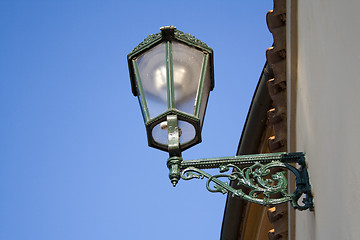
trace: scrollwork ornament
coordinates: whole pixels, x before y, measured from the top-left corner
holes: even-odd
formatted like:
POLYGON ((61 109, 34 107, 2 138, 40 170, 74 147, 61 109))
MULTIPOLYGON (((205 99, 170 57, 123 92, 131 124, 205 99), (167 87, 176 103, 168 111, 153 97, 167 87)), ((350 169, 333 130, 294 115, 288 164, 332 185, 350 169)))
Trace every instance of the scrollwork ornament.
MULTIPOLYGON (((163 38, 162 33, 163 32, 158 32, 160 33, 152 34, 150 35, 146 38, 131 51, 130 55, 135 53, 141 49, 151 45, 155 42, 163 38)), ((181 31, 175 29, 174 32, 174 36, 179 39, 189 42, 193 44, 202 46, 203 47, 209 48, 207 44, 197 39, 192 35, 188 33, 185 33, 181 31)))
POLYGON ((200 40, 195 38, 195 36, 191 35, 192 34, 181 32, 183 31, 175 30, 174 34, 177 38, 182 39, 186 41, 189 41, 198 45, 200 45, 204 47, 208 48, 208 45, 200 40))
POLYGON ((141 49, 146 46, 151 44, 156 41, 162 38, 162 36, 161 32, 160 32, 156 34, 152 34, 148 36, 148 37, 143 40, 143 42, 142 42, 132 50, 130 54, 132 54, 140 49, 141 49))
POLYGON ((213 192, 230 193, 234 196, 240 197, 248 201, 266 206, 278 204, 291 201, 293 207, 300 210, 304 210, 312 207, 310 187, 305 183, 308 182, 306 169, 302 167, 298 169, 289 164, 278 161, 274 161, 266 164, 263 164, 256 162, 251 166, 240 169, 238 166, 231 164, 226 164, 219 167, 221 174, 215 175, 211 175, 208 173, 195 167, 189 167, 181 171, 181 178, 184 180, 188 180, 196 178, 207 178, 206 187, 208 191, 213 192), (280 168, 289 170, 295 175, 297 183, 297 187, 293 194, 287 193, 287 181, 285 171, 278 171, 272 174, 270 170, 273 168, 280 168), (219 180, 224 178, 230 181, 235 181, 238 186, 244 186, 248 191, 244 192, 243 190, 233 188, 226 182, 219 180), (301 206, 298 201, 302 195, 306 195, 301 206), (236 169, 231 174, 224 173, 231 168, 236 169), (279 198, 271 198, 275 195, 280 193, 281 197, 279 198), (211 183, 215 183, 213 187, 211 187, 211 183))

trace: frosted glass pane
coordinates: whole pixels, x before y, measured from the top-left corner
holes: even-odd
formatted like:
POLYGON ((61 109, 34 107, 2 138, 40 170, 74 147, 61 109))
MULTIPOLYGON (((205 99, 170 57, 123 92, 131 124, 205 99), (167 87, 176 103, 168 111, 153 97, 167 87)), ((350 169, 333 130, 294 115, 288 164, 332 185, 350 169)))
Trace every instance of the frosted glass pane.
POLYGON ((173 42, 172 46, 173 66, 175 98, 175 107, 179 110, 193 115, 196 95, 198 88, 201 71, 203 62, 204 54, 200 51, 196 49, 183 44, 177 42, 173 42))
POLYGON ((199 119, 200 117, 200 124, 202 127, 203 123, 204 117, 208 99, 210 91, 211 86, 211 82, 210 65, 210 60, 209 60, 207 65, 206 66, 205 78, 204 80, 202 96, 200 106, 199 119))
MULTIPOLYGON (((181 129, 180 133, 180 140, 179 138, 180 144, 182 144, 188 142, 194 138, 195 138, 195 129, 190 123, 180 120, 179 119, 178 124, 179 128, 181 129)), ((167 122, 165 121, 155 126, 152 131, 152 135, 155 141, 162 144, 168 145, 168 135, 167 122)))
POLYGON ((184 143, 188 142, 194 138, 195 138, 195 128, 190 123, 183 121, 179 120, 178 123, 179 128, 181 129, 181 133, 182 133, 180 137, 180 144, 184 144, 184 143))
POLYGON ((167 122, 165 121, 163 122, 158 124, 154 127, 152 131, 152 135, 155 141, 162 144, 168 145, 168 132, 167 127, 160 127, 162 126, 166 126, 167 122))
POLYGON ((144 91, 150 116, 152 118, 157 116, 167 110, 167 88, 166 71, 165 48, 165 43, 161 43, 161 44, 157 46, 138 58, 137 62, 142 84, 144 91))

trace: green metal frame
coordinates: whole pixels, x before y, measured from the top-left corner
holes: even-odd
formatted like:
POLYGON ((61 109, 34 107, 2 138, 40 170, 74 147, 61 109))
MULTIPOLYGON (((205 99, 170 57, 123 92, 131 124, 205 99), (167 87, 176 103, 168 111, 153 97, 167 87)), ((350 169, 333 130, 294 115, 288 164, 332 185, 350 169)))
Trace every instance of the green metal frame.
MULTIPOLYGON (((138 97, 146 128, 149 146, 165 151, 168 151, 168 145, 160 143, 154 140, 152 136, 152 131, 155 126, 166 120, 167 115, 177 115, 178 119, 189 123, 195 128, 195 136, 192 140, 180 144, 181 152, 201 142, 201 130, 202 126, 200 118, 200 109, 202 101, 207 101, 207 99, 202 99, 203 87, 206 73, 209 69, 211 81, 210 90, 213 90, 214 86, 213 55, 213 50, 204 43, 191 35, 178 30, 173 26, 161 27, 161 32, 156 34, 149 35, 145 40, 132 50, 132 51, 127 57, 128 61, 131 83, 133 94, 138 97), (203 52, 204 58, 196 98, 193 115, 177 110, 175 105, 174 86, 173 64, 172 51, 172 42, 179 42, 203 52), (144 53, 164 42, 165 44, 166 74, 167 80, 167 101, 168 109, 163 113, 155 117, 151 118, 145 96, 137 63, 137 59, 144 53)), ((207 102, 205 106, 206 109, 207 102)))
POLYGON ((136 83, 138 92, 138 96, 140 105, 144 120, 146 122, 150 120, 150 115, 145 97, 145 96, 142 84, 140 80, 140 75, 137 63, 135 60, 132 60, 132 65, 134 69, 136 83))
POLYGON ((209 54, 205 54, 204 57, 202 68, 201 77, 199 84, 196 101, 195 105, 195 109, 194 114, 195 116, 199 117, 200 113, 200 109, 201 103, 203 100, 202 98, 203 94, 203 88, 205 80, 207 67, 209 60, 209 54))
POLYGON ((166 41, 165 51, 166 63, 167 87, 168 85, 167 92, 167 96, 168 108, 170 109, 175 108, 175 102, 174 81, 173 66, 172 49, 172 45, 170 41, 166 41))
POLYGON ((267 206, 290 202, 293 208, 300 210, 313 210, 313 197, 311 191, 311 187, 305 161, 305 156, 302 152, 292 153, 274 153, 213 158, 183 161, 179 147, 179 136, 176 115, 169 115, 167 118, 169 142, 169 152, 170 156, 166 164, 170 170, 169 177, 174 187, 180 179, 186 180, 207 178, 206 187, 210 192, 214 192, 229 193, 233 196, 239 197, 251 202, 267 206), (289 170, 296 178, 296 188, 294 192, 288 194, 288 184, 285 170, 289 170), (221 174, 211 175, 201 169, 211 169, 213 168, 219 168, 221 174), (239 188, 236 189, 220 179, 224 178, 228 181, 234 181, 239 188), (231 173, 227 173, 231 167, 234 171, 231 173), (298 168, 293 164, 299 164, 298 168), (301 199, 302 203, 298 203, 301 199))

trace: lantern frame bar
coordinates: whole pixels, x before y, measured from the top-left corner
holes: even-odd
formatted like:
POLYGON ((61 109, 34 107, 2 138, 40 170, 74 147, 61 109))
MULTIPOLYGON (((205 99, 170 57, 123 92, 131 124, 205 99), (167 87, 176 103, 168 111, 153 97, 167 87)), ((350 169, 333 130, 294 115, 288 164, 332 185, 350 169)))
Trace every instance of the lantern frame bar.
MULTIPOLYGON (((202 67, 201 73, 201 77, 199 81, 198 90, 195 104, 194 115, 197 117, 199 117, 200 111, 201 102, 204 100, 202 98, 203 94, 203 90, 206 74, 208 66, 209 56, 208 54, 204 54, 203 62, 202 67)), ((207 103, 206 104, 207 106, 207 103)))
POLYGON ((136 60, 132 60, 132 64, 134 69, 136 82, 139 93, 138 92, 139 101, 144 120, 146 122, 150 120, 150 115, 147 103, 145 96, 144 90, 141 81, 141 79, 138 67, 136 60))
POLYGON ((167 83, 167 97, 168 107, 169 109, 174 108, 175 108, 174 83, 173 63, 172 52, 172 45, 171 41, 166 41, 165 46, 166 69, 167 83))

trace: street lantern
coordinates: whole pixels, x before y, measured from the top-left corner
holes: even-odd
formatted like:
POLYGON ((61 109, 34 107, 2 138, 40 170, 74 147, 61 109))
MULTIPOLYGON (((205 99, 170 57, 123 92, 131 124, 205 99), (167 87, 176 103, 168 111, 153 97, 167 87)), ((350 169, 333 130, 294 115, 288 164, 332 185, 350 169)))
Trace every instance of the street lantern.
POLYGON ((201 142, 201 131, 205 114, 209 93, 214 87, 213 50, 204 43, 190 35, 177 30, 174 26, 161 27, 161 32, 157 34, 149 36, 128 55, 128 61, 133 95, 138 96, 147 132, 149 146, 160 149, 165 151, 169 151, 168 139, 168 131, 167 120, 168 116, 176 117, 178 121, 179 141, 179 150, 183 151, 192 146, 201 142))
POLYGON ((150 35, 131 52, 127 57, 133 94, 138 97, 146 128, 149 146, 169 152, 168 164, 170 181, 175 187, 179 180, 203 179, 207 179, 206 188, 211 192, 231 193, 231 196, 239 197, 248 201, 266 206, 290 202, 295 209, 303 210, 308 209, 313 210, 313 199, 305 160, 305 156, 303 152, 289 153, 271 153, 191 160, 184 161, 181 156, 181 152, 201 142, 201 131, 204 119, 206 107, 210 91, 214 88, 213 50, 205 44, 191 35, 179 31, 173 26, 162 27, 160 33, 150 35), (294 192, 288 193, 287 175, 281 170, 287 170, 296 176, 296 188, 294 192), (219 168, 221 174, 211 175, 201 169, 219 168), (226 182, 222 181, 223 178, 235 182, 243 188, 235 188, 226 182), (225 173, 232 169, 232 173, 225 173), (303 203, 298 203, 301 198, 303 203), (298 164, 299 168, 293 165, 298 164))

